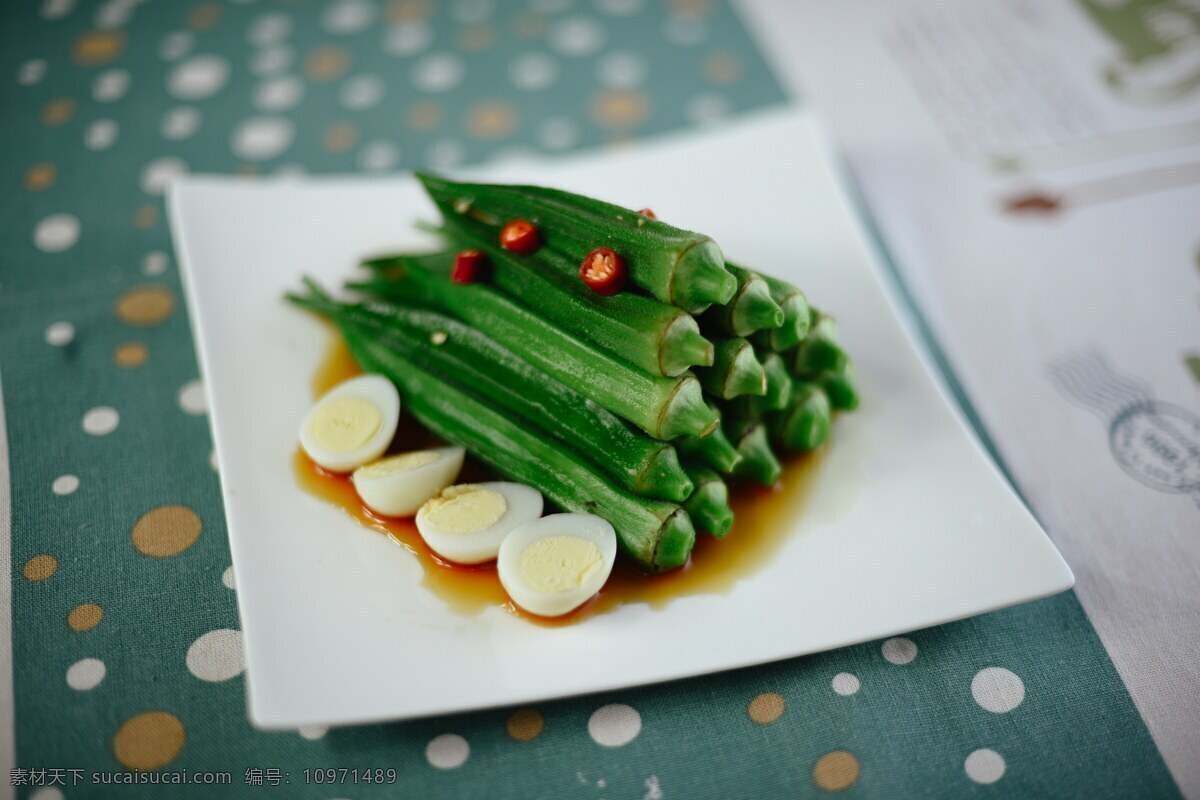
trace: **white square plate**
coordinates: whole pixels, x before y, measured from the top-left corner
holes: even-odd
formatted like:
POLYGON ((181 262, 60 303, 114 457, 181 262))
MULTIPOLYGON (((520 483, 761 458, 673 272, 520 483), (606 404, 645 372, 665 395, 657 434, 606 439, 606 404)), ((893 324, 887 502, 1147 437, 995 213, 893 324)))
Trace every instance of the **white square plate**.
POLYGON ((492 179, 555 185, 632 206, 651 205, 674 224, 712 234, 729 255, 793 281, 838 316, 843 340, 857 361, 863 399, 861 409, 840 418, 801 512, 779 523, 796 526, 770 561, 725 593, 681 597, 661 608, 632 604, 567 627, 545 628, 491 607, 475 617, 461 616, 420 586, 421 570, 414 556, 297 487, 291 467, 299 421, 311 402, 311 381, 329 336, 310 316, 285 304, 281 295, 307 273, 333 287, 352 275, 360 257, 422 243, 411 222, 435 213, 411 178, 261 181, 192 177, 173 187, 170 212, 210 405, 245 636, 250 719, 265 728, 357 723, 504 705, 678 678, 796 656, 926 627, 1063 591, 1074 581, 1061 557, 952 410, 895 313, 871 245, 820 133, 804 113, 788 111, 761 115, 719 130, 561 162, 500 165, 480 173, 492 179))

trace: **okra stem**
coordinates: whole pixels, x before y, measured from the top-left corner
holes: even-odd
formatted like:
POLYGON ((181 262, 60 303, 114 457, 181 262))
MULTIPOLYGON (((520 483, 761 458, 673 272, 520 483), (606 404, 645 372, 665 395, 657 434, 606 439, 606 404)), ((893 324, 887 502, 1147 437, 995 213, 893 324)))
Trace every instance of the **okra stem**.
POLYGON ((683 435, 702 435, 716 426, 717 418, 704 403, 699 382, 690 374, 672 378, 651 375, 565 332, 486 285, 461 285, 424 267, 414 259, 402 258, 391 279, 354 284, 349 287, 387 299, 433 307, 487 333, 489 337, 538 368, 594 400, 601 406, 631 422, 656 439, 668 440, 683 435))
POLYGON ((686 469, 695 488, 683 505, 697 529, 717 537, 723 537, 729 532, 734 521, 734 513, 729 503, 728 487, 724 480, 715 472, 704 467, 690 467, 686 469))
POLYGON ((774 352, 770 352, 761 359, 767 383, 766 393, 762 399, 762 408, 764 412, 782 410, 790 404, 793 386, 792 379, 782 355, 774 352))
POLYGON ((808 377, 823 371, 837 372, 843 369, 847 361, 847 355, 838 342, 836 324, 833 318, 823 314, 819 314, 809 333, 795 350, 793 365, 794 375, 808 377))
POLYGON ((566 510, 601 515, 613 525, 623 549, 644 569, 657 572, 684 565, 695 541, 695 532, 689 517, 679 505, 639 498, 616 487, 565 448, 540 435, 538 430, 523 422, 518 423, 472 395, 414 365, 385 344, 357 334, 350 325, 341 328, 353 355, 366 370, 383 373, 397 385, 404 399, 405 407, 426 427, 446 441, 464 447, 512 479, 537 487, 547 498, 566 510))
POLYGON ((703 437, 686 436, 676 440, 675 446, 680 456, 687 460, 712 469, 723 475, 731 474, 743 458, 727 437, 722 426, 718 425, 711 433, 703 437))
POLYGON ((711 367, 697 369, 696 373, 705 391, 718 398, 727 399, 743 395, 765 395, 767 388, 765 371, 757 358, 753 347, 747 340, 740 338, 720 339, 715 342, 714 362, 711 367))
POLYGON ((765 425, 761 422, 746 422, 739 424, 735 423, 731 430, 731 438, 743 459, 734 471, 735 476, 748 478, 766 486, 773 486, 782 476, 782 466, 771 447, 765 425))
POLYGON ((705 312, 704 323, 722 336, 745 337, 757 331, 778 328, 784 323, 784 311, 772 297, 769 286, 759 275, 749 270, 727 264, 728 268, 738 282, 738 288, 730 302, 722 306, 713 306, 705 312))
POLYGON ((784 319, 780 326, 770 331, 766 336, 773 350, 780 352, 790 349, 803 340, 808 333, 812 323, 812 313, 804 293, 798 288, 787 282, 763 273, 757 273, 768 285, 772 298, 782 307, 784 319))
POLYGON ((794 385, 792 406, 788 409, 771 415, 769 421, 773 438, 782 449, 790 451, 811 451, 821 445, 829 435, 831 424, 831 409, 829 399, 818 385, 798 379, 794 385))
POLYGON ((838 410, 852 410, 858 407, 860 399, 857 387, 853 362, 848 361, 840 372, 822 372, 817 375, 815 380, 828 397, 832 408, 838 410))
POLYGON ((725 269, 722 251, 709 237, 676 228, 622 207, 567 192, 535 186, 456 183, 427 173, 416 173, 429 195, 447 215, 469 216, 498 229, 512 219, 525 218, 538 226, 544 247, 560 252, 578 266, 589 251, 601 246, 611 247, 627 261, 631 282, 655 298, 695 314, 714 304, 728 303, 736 289, 736 279, 725 269))

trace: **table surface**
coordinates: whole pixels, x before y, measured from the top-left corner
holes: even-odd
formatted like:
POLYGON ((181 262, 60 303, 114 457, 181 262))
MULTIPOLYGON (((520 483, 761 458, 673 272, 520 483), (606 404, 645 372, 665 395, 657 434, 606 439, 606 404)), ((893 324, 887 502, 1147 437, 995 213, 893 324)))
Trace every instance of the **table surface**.
POLYGON ((204 399, 162 205, 163 184, 183 171, 245 174, 380 172, 612 146, 789 101, 734 8, 715 0, 531 0, 527 3, 334 0, 327 2, 42 1, 6 5, 0 13, 0 124, 3 225, 0 229, 0 516, 0 559, 11 564, 11 638, 0 629, 0 673, 9 668, 13 702, 0 702, 0 762, 17 797, 355 797, 670 798, 807 797, 833 792, 872 797, 1052 796, 1174 797, 1178 791, 1075 593, 898 638, 777 664, 638 690, 410 723, 288 733, 259 733, 246 722, 241 637, 204 399), (104 773, 139 769, 230 773, 227 786, 103 785, 104 773), (395 770, 395 785, 375 783, 376 770, 395 770))

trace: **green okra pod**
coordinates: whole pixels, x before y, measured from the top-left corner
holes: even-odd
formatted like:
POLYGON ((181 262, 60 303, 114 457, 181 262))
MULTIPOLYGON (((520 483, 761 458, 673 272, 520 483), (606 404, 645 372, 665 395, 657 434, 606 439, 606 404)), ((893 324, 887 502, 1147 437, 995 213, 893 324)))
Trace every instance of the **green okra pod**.
POLYGON ((784 451, 811 451, 820 446, 829 435, 831 426, 831 407, 828 397, 818 385, 802 380, 797 380, 794 385, 792 405, 787 410, 772 414, 769 419, 773 439, 784 451))
POLYGON ((704 403, 699 382, 690 373, 672 379, 647 373, 565 332, 487 285, 453 283, 446 275, 433 272, 414 259, 401 258, 398 266, 389 270, 389 277, 349 285, 353 288, 385 299, 435 308, 485 332, 492 339, 536 367, 596 401, 601 406, 634 424, 654 438, 667 440, 684 435, 703 435, 716 427, 717 417, 704 403))
POLYGON ((707 236, 683 230, 622 207, 567 192, 535 186, 466 183, 454 182, 426 173, 416 173, 429 195, 444 212, 473 218, 498 230, 509 221, 523 218, 537 225, 543 247, 558 251, 574 263, 574 273, 586 255, 593 249, 606 246, 616 251, 627 263, 631 283, 663 302, 682 308, 695 314, 714 304, 727 304, 736 290, 736 280, 725 268, 721 249, 707 236))
POLYGON ((707 329, 714 330, 719 337, 746 337, 758 331, 780 328, 784 321, 784 311, 772 297, 769 285, 759 274, 727 263, 728 268, 738 282, 737 290, 732 299, 724 305, 710 307, 704 314, 703 321, 707 329))
POLYGON ((782 476, 782 466, 771 447, 766 427, 763 422, 744 421, 732 423, 729 436, 743 459, 734 470, 734 476, 748 478, 766 486, 773 486, 782 476))
POLYGON ((675 441, 675 446, 680 456, 686 460, 709 468, 723 475, 731 474, 743 458, 726 435, 722 425, 718 425, 714 430, 704 437, 686 436, 675 441))
POLYGON ((816 376, 815 381, 824 391, 828 398, 833 409, 840 410, 853 410, 857 408, 860 400, 853 362, 848 361, 840 372, 821 372, 816 376))
POLYGON ((801 377, 810 377, 824 371, 839 372, 845 367, 848 357, 838 341, 836 323, 832 317, 819 313, 810 331, 793 352, 793 373, 801 377))
POLYGON ((772 297, 781 308, 784 316, 782 324, 764 334, 771 348, 778 352, 783 352, 795 346, 807 336, 812 323, 812 313, 804 293, 792 284, 763 273, 758 274, 767 283, 772 297))

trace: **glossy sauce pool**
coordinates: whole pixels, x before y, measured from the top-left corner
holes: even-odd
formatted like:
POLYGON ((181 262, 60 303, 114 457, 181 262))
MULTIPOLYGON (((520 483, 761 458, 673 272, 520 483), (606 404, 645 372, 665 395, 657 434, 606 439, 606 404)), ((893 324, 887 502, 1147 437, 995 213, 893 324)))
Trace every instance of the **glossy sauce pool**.
MULTIPOLYGON (((658 576, 644 573, 619 558, 606 585, 596 597, 566 617, 548 619, 525 614, 511 603, 500 584, 494 563, 472 567, 444 562, 423 543, 412 519, 379 516, 362 505, 348 476, 328 472, 313 463, 298 447, 292 462, 297 481, 303 490, 339 507, 363 525, 389 537, 417 557, 424 571, 423 585, 458 612, 472 616, 493 605, 543 625, 564 625, 613 610, 626 603, 644 603, 660 608, 678 596, 727 593, 738 581, 751 578, 778 550, 805 506, 823 452, 795 457, 786 462, 781 483, 772 489, 745 485, 731 486, 731 505, 735 513, 735 523, 728 535, 720 539, 699 533, 689 563, 682 568, 658 576)), ((338 335, 331 337, 333 343, 313 379, 314 399, 338 383, 361 372, 338 335)), ((406 416, 401 422, 395 441, 399 451, 438 445, 437 440, 406 416)), ((468 459, 459 483, 494 479, 484 467, 468 459)))

